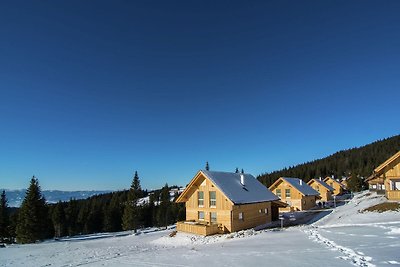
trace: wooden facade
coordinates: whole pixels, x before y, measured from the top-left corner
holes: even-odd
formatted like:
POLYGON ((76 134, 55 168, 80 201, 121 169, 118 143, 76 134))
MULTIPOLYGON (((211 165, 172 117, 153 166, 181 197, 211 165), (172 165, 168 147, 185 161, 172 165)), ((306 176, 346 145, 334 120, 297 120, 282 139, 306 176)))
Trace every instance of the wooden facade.
POLYGON ((309 185, 315 190, 319 192, 321 199, 321 201, 325 201, 326 202, 332 200, 332 195, 333 193, 330 188, 327 187, 320 183, 315 179, 311 179, 307 184, 309 185))
POLYGON ((390 200, 400 200, 400 151, 394 155, 387 160, 376 168, 371 176, 366 179, 369 185, 370 189, 375 190, 384 190, 386 197, 390 200))
POLYGON ((202 235, 210 235, 218 233, 224 233, 237 231, 254 227, 271 222, 272 216, 272 201, 267 201, 256 203, 235 204, 226 196, 220 188, 215 184, 200 170, 191 181, 184 192, 179 196, 176 202, 185 202, 186 210, 186 221, 177 223, 177 230, 202 235))
POLYGON ((344 190, 343 185, 339 182, 337 181, 333 178, 329 176, 325 178, 324 181, 326 183, 330 186, 334 188, 333 195, 335 196, 343 194, 344 190))
POLYGON ((319 197, 315 195, 309 196, 305 195, 289 183, 287 182, 281 177, 268 188, 284 202, 289 205, 286 207, 280 208, 280 211, 284 212, 297 211, 308 210, 316 206, 316 199, 319 197))

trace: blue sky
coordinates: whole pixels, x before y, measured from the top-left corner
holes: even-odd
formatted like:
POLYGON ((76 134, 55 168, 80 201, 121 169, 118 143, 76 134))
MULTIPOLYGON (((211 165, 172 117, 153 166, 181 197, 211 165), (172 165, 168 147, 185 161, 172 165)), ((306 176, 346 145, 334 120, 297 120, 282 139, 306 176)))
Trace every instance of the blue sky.
POLYGON ((329 155, 339 150, 359 146, 399 133, 400 67, 400 1, 86 1, 9 1, 0 5, 0 187, 13 189, 26 187, 32 174, 38 177, 43 189, 79 190, 84 189, 121 189, 129 187, 134 171, 138 171, 144 188, 157 188, 166 183, 184 185, 209 161, 212 170, 232 171, 237 167, 256 175, 329 155))

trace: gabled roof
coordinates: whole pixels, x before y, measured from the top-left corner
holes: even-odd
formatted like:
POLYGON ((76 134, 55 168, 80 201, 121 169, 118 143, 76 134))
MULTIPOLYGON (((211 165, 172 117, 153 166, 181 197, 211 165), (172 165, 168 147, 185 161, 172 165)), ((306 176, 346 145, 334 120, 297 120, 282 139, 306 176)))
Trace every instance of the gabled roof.
POLYGON ((398 152, 392 156, 383 163, 376 168, 374 169, 374 173, 378 173, 380 172, 386 167, 400 157, 400 151, 398 152))
POLYGON ((310 182, 312 181, 319 184, 320 185, 324 187, 330 191, 334 191, 334 188, 330 186, 325 182, 321 180, 317 179, 313 179, 309 181, 308 184, 312 183, 310 182))
POLYGON ((298 178, 281 177, 271 185, 270 188, 276 185, 277 184, 282 180, 286 182, 299 191, 301 194, 306 196, 319 195, 319 192, 318 192, 311 187, 306 183, 300 179, 298 178))
MULTIPOLYGON (((253 176, 249 174, 244 174, 244 187, 241 183, 241 173, 219 172, 202 170, 192 179, 196 179, 201 174, 210 180, 227 198, 235 204, 245 204, 279 200, 279 198, 275 195, 267 188, 262 184, 253 176)), ((177 200, 177 202, 182 200, 183 195, 187 193, 192 181, 182 194, 177 200)))
POLYGON ((400 157, 400 151, 399 151, 377 167, 378 168, 375 168, 372 174, 367 178, 364 180, 367 182, 375 178, 380 175, 381 175, 385 168, 386 167, 388 166, 400 157))
POLYGON ((328 176, 323 180, 325 183, 329 180, 330 180, 336 183, 341 187, 343 187, 343 183, 342 185, 341 183, 330 176, 328 176))

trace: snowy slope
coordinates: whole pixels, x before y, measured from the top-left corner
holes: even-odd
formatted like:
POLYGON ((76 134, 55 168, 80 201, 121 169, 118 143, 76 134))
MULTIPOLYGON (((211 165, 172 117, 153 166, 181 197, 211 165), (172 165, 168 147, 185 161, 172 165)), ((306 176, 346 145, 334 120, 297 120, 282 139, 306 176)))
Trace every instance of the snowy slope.
POLYGON ((384 214, 366 213, 361 214, 357 211, 362 207, 369 206, 383 200, 362 194, 357 196, 347 204, 336 209, 329 215, 312 225, 298 226, 279 230, 265 230, 259 231, 249 230, 231 234, 202 237, 183 233, 179 233, 174 237, 168 237, 172 229, 157 231, 150 229, 138 235, 133 235, 128 232, 103 234, 71 238, 60 241, 49 241, 37 244, 23 245, 13 245, 6 248, 0 248, 0 266, 169 266, 302 266, 390 266, 394 264, 400 264, 400 212, 388 212, 384 214))

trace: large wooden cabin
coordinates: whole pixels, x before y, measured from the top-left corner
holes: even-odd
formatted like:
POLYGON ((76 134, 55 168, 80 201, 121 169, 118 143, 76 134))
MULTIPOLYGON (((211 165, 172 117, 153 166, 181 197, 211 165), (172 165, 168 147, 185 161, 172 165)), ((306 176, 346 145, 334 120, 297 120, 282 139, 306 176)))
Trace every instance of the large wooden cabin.
POLYGON ((198 172, 188 185, 182 194, 177 198, 176 202, 184 202, 186 207, 186 221, 177 223, 177 230, 202 235, 209 235, 219 233, 233 232, 254 227, 268 223, 274 219, 278 219, 278 208, 287 206, 280 202, 278 197, 276 196, 250 174, 208 171, 203 170, 198 172))
POLYGON ((288 206, 280 209, 282 211, 296 211, 307 210, 312 208, 316 206, 316 200, 320 198, 318 192, 312 188, 305 182, 298 178, 293 178, 281 177, 268 188, 276 195, 284 202, 288 204, 288 206))
POLYGON ((372 175, 366 179, 369 185, 370 189, 377 190, 385 190, 385 196, 390 200, 400 200, 400 151, 399 151, 375 169, 374 170, 372 175))
POLYGON ((321 200, 326 202, 332 200, 332 196, 334 189, 334 188, 330 186, 326 183, 320 178, 321 179, 311 179, 307 184, 309 185, 320 194, 321 200))

